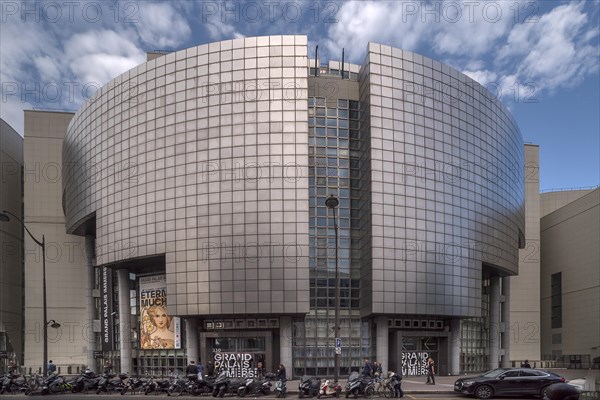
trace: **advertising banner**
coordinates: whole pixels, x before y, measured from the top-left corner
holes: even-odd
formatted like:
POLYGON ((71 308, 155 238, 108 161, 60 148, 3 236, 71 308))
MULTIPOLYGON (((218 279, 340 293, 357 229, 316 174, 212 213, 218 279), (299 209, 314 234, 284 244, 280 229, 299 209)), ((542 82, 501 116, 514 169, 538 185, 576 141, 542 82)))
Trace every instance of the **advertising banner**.
POLYGON ((414 352, 402 352, 402 376, 412 376, 427 375, 427 361, 429 357, 429 352, 416 351, 414 352))
POLYGON ((102 345, 102 351, 111 351, 114 347, 114 328, 113 305, 113 289, 112 270, 104 266, 101 270, 101 323, 102 345))
POLYGON ((166 276, 164 274, 150 276, 140 277, 139 283, 140 301, 140 349, 173 349, 177 348, 175 342, 178 337, 179 347, 181 346, 180 333, 180 326, 179 319, 175 319, 167 314, 167 304, 166 276))
POLYGON ((253 357, 251 353, 239 353, 217 352, 213 354, 213 360, 215 368, 218 372, 226 371, 228 377, 240 378, 243 377, 252 377, 256 375, 256 369, 252 367, 253 357))

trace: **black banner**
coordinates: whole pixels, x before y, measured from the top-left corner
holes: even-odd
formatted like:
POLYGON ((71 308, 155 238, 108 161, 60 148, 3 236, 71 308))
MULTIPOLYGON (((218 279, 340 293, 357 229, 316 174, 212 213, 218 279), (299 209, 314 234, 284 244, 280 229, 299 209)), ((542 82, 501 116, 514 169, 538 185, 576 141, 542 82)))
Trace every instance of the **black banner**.
POLYGON ((102 351, 111 351, 114 347, 114 327, 113 304, 113 289, 112 270, 106 267, 103 267, 101 277, 101 316, 100 323, 101 321, 102 345, 102 351))

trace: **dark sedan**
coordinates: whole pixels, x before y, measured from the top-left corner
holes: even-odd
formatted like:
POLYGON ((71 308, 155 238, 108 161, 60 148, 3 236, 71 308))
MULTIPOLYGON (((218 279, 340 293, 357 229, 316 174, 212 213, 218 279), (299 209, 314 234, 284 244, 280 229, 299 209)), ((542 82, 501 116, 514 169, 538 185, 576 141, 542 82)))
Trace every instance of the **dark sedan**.
POLYGON ((458 379, 454 385, 454 391, 475 396, 481 399, 488 399, 495 395, 537 395, 543 398, 547 387, 551 384, 565 382, 565 379, 551 372, 544 371, 528 368, 499 368, 487 372, 479 376, 458 379))

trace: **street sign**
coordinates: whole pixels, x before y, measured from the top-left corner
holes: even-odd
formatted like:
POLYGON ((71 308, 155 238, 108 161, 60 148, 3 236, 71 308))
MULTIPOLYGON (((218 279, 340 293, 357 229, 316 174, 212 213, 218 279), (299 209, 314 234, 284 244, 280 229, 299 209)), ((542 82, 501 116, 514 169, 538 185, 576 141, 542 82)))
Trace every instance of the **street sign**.
POLYGON ((103 351, 93 351, 93 355, 94 359, 104 358, 103 357, 103 351))
POLYGON ((342 346, 342 342, 341 338, 335 338, 335 347, 337 348, 341 348, 342 346))

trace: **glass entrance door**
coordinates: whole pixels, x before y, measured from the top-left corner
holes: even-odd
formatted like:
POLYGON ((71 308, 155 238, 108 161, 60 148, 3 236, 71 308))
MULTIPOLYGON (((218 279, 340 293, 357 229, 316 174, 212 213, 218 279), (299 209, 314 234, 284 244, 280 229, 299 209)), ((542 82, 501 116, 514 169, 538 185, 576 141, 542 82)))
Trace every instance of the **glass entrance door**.
POLYGON ((410 376, 427 375, 427 358, 432 357, 437 364, 439 349, 439 342, 440 338, 436 337, 422 336, 404 336, 402 340, 402 372, 403 376, 410 376))
POLYGON ((255 335, 233 336, 225 335, 221 336, 217 334, 213 337, 207 337, 205 341, 207 358, 213 362, 216 371, 221 371, 225 370, 230 377, 237 377, 254 376, 260 361, 264 369, 267 364, 268 358, 270 354, 270 339, 263 333, 258 333, 255 335))

